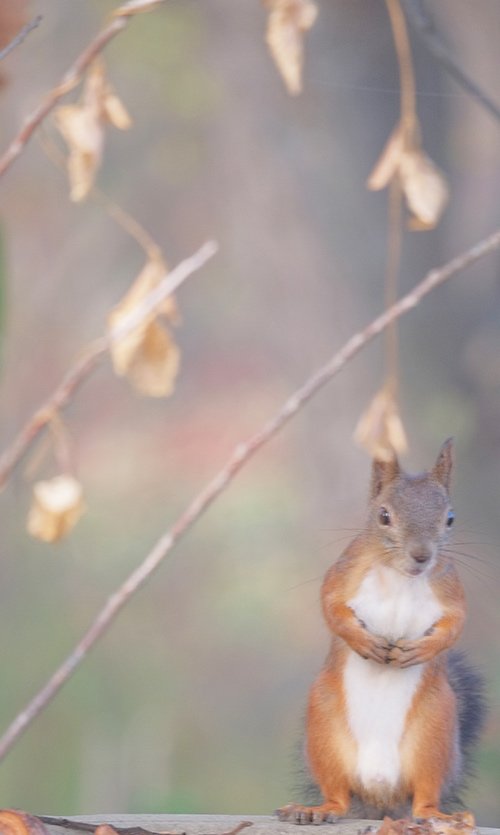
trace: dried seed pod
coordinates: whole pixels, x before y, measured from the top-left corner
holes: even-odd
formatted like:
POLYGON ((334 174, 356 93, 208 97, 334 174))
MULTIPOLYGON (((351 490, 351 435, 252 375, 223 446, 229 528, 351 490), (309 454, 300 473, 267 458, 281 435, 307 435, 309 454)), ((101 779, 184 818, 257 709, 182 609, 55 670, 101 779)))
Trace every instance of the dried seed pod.
POLYGON ((114 91, 107 79, 103 60, 99 57, 92 64, 86 75, 80 103, 58 107, 54 113, 56 125, 68 146, 69 152, 67 166, 70 185, 70 197, 75 203, 85 199, 93 186, 96 174, 101 162, 104 143, 104 127, 107 122, 122 130, 130 128, 131 119, 123 104, 114 91))
POLYGON ((385 189, 392 179, 397 173, 404 148, 404 138, 401 126, 398 124, 389 138, 366 183, 368 189, 375 191, 385 189))
POLYGON ((21 811, 8 809, 4 809, 0 811, 0 831, 1 835, 49 835, 49 831, 42 822, 36 817, 21 811))
POLYGON ((410 229, 429 229, 436 226, 441 217, 449 197, 448 186, 444 175, 434 163, 424 152, 416 140, 409 141, 406 137, 401 124, 398 124, 386 144, 383 151, 367 181, 367 187, 371 190, 380 190, 388 186, 394 178, 398 178, 410 213, 410 229))
POLYGON ((396 401, 389 387, 385 386, 377 393, 359 420, 354 435, 356 442, 366 450, 372 458, 380 461, 391 462, 396 454, 404 453, 408 447, 406 435, 396 401))
POLYGON ((314 25, 318 12, 318 8, 312 0, 268 0, 267 4, 270 9, 266 34, 266 41, 271 52, 272 56, 289 92, 295 95, 302 91, 302 73, 304 56, 303 43, 303 34, 314 25))
POLYGON ((84 511, 83 493, 81 484, 74 478, 68 475, 60 475, 50 480, 37 482, 33 488, 33 501, 30 510, 27 524, 28 532, 34 537, 46 542, 54 542, 59 540, 69 533, 81 516, 84 511))
MULTIPOLYGON (((137 392, 145 396, 160 397, 169 395, 173 391, 180 362, 180 352, 169 330, 158 318, 159 314, 174 322, 179 319, 174 299, 169 296, 157 309, 147 316, 125 336, 113 340, 110 349, 115 373, 120 376, 126 376, 137 392)), ((160 257, 148 261, 129 291, 108 317, 108 331, 111 335, 118 330, 143 300, 167 273, 167 267, 160 257)))
POLYGON ((399 174, 403 191, 409 208, 417 223, 414 223, 412 228, 428 229, 436 226, 448 201, 449 194, 447 184, 443 174, 426 154, 421 149, 410 151, 405 151, 401 156, 399 164, 399 174))

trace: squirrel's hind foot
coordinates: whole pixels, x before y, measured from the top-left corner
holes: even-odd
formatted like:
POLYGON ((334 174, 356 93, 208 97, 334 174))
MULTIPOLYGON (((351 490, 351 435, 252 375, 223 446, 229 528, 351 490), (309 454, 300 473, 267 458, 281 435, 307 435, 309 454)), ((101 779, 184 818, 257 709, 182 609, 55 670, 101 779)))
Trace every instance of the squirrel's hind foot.
POLYGON ((300 825, 309 824, 336 823, 340 817, 339 810, 335 804, 331 803, 327 803, 317 806, 306 806, 292 803, 278 809, 276 813, 280 821, 298 824, 300 825))

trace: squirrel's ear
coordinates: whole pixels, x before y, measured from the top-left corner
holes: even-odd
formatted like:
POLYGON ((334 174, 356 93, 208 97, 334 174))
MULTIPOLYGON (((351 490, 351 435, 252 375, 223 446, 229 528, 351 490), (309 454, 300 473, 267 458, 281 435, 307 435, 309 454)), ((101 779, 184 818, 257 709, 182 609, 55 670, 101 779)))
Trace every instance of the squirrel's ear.
POLYGON ((454 443, 453 438, 448 438, 442 446, 432 471, 432 474, 448 491, 450 486, 452 465, 453 465, 453 455, 454 443))
POLYGON ((396 456, 389 461, 385 461, 374 459, 372 464, 372 468, 370 490, 370 495, 371 499, 375 499, 386 485, 399 475, 400 469, 398 460, 396 456))

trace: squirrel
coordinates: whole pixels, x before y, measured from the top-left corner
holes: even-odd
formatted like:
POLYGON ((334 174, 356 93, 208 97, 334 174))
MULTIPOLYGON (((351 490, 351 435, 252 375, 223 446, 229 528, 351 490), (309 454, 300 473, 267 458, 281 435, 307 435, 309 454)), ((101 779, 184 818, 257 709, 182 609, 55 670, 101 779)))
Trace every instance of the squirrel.
POLYGON ((372 467, 368 521, 363 531, 356 536, 325 576, 321 592, 323 614, 333 638, 324 667, 310 690, 306 726, 306 751, 310 773, 323 798, 319 805, 290 804, 278 810, 279 819, 296 823, 323 823, 349 816, 379 818, 387 814, 398 818, 411 812, 414 818, 450 818, 442 809, 459 802, 459 793, 470 764, 470 749, 478 737, 485 714, 481 678, 458 651, 448 652, 462 632, 466 611, 464 591, 450 552, 445 548, 455 519, 449 495, 453 455, 453 438, 444 443, 431 471, 409 476, 400 467, 397 457, 387 462, 375 460, 372 467))

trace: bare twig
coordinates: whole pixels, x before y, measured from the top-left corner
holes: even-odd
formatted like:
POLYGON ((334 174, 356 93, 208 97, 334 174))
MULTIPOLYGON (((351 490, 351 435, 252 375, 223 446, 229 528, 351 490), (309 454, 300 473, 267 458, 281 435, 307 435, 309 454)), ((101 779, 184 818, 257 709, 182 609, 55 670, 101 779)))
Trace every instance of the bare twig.
POLYGON ((64 377, 52 394, 25 424, 9 447, 3 453, 0 457, 0 489, 4 486, 15 467, 26 451, 50 421, 54 413, 65 408, 75 393, 98 365, 108 349, 106 339, 102 338, 97 340, 89 346, 74 365, 64 377))
POLYGON ((434 23, 424 4, 423 0, 402 0, 406 14, 412 26, 421 37, 427 49, 460 86, 483 106, 493 116, 500 122, 500 107, 477 84, 464 71, 449 52, 435 28, 434 23))
POLYGON ((162 252, 160 248, 142 225, 127 211, 110 198, 100 189, 94 185, 91 190, 90 194, 105 210, 108 214, 127 234, 131 236, 151 259, 162 257, 162 252))
MULTIPOLYGON (((152 259, 164 257, 161 249, 143 226, 127 211, 120 206, 105 193, 94 184, 91 188, 89 194, 125 232, 133 238, 151 260, 152 259)), ((62 172, 66 175, 66 159, 49 133, 42 129, 39 134, 40 145, 49 160, 62 172)))
POLYGON ((109 23, 99 32, 67 71, 58 85, 46 94, 39 105, 27 118, 23 126, 17 135, 0 158, 0 177, 7 170, 22 152, 27 143, 35 131, 56 105, 59 100, 78 85, 84 72, 96 57, 116 35, 127 27, 133 15, 166 1, 164 0, 154 0, 147 8, 145 4, 143 9, 133 4, 128 4, 117 9, 109 23))
POLYGON ((220 834, 223 835, 236 835, 244 829, 254 825, 249 821, 243 821, 230 830, 220 834))
POLYGON ((29 33, 33 30, 38 27, 43 18, 43 15, 38 15, 33 20, 28 22, 18 33, 0 52, 0 61, 7 57, 10 53, 12 51, 23 42, 29 33))
MULTIPOLYGON (((97 829, 97 824, 71 819, 54 817, 39 815, 37 819, 50 826, 66 829, 94 833, 97 829)), ((99 826, 108 826, 118 835, 186 835, 186 832, 168 832, 164 830, 160 832, 146 829, 140 826, 124 827, 119 827, 114 824, 107 824, 103 823, 99 826)), ((242 821, 230 830, 226 832, 220 833, 220 835, 238 835, 244 829, 254 825, 252 821, 242 821)), ((202 833, 202 835, 211 835, 211 833, 202 833)))
POLYGON ((114 13, 125 16, 131 16, 143 12, 148 12, 154 7, 161 4, 165 0, 128 0, 130 1, 119 7, 119 9, 114 13))
MULTIPOLYGON (((410 44, 405 20, 399 0, 386 0, 398 62, 400 82, 400 124, 407 143, 413 144, 420 132, 417 111, 415 78, 410 44)), ((393 178, 389 188, 389 204, 387 261, 385 281, 385 305, 388 309, 398 298, 399 274, 401 260, 403 209, 401 184, 398 178, 393 178)), ((395 399, 397 400, 399 387, 399 346, 398 323, 395 319, 386 330, 386 377, 395 399)))
MULTIPOLYGON (((49 826, 85 832, 94 833, 98 827, 98 824, 71 819, 37 815, 38 819, 49 826)), ((114 824, 110 824, 113 831, 119 835, 186 835, 184 831, 170 832, 162 831, 161 833, 138 826, 126 827, 119 827, 114 824)))
POLYGON ((200 269, 217 252, 217 245, 213 242, 206 242, 195 254, 181 262, 177 267, 167 274, 159 283, 128 316, 122 319, 119 326, 111 331, 107 337, 103 337, 92 343, 75 364, 67 373, 54 391, 26 423, 12 443, 0 457, 0 489, 4 486, 15 467, 29 447, 52 418, 54 414, 64 409, 78 389, 100 363, 111 344, 127 335, 146 319, 161 303, 167 297, 176 291, 189 276, 200 269))
POLYGON ((413 144, 419 133, 419 126, 416 107, 416 89, 411 50, 405 18, 399 0, 386 0, 386 4, 389 15, 398 60, 400 80, 400 94, 401 126, 407 142, 413 144))
POLYGON ((279 432, 301 408, 363 348, 388 327, 391 322, 416 307, 424 297, 437 287, 487 254, 500 247, 500 229, 439 269, 433 270, 410 292, 376 318, 362 330, 353 335, 331 359, 307 379, 304 384, 289 397, 275 415, 258 431, 244 442, 238 444, 220 470, 191 502, 170 529, 161 536, 141 563, 110 596, 84 635, 51 677, 24 709, 18 714, 0 739, 0 760, 4 757, 20 736, 51 701, 113 622, 123 607, 151 576, 175 545, 191 528, 233 480, 246 463, 279 432))
MULTIPOLYGON (((402 240, 402 191, 400 181, 395 177, 389 185, 388 239, 387 246, 387 261, 385 281, 385 307, 390 308, 396 301, 398 296, 399 274, 401 260, 402 240)), ((398 322, 396 318, 388 327, 386 333, 386 376, 396 401, 399 393, 399 343, 398 322)))

